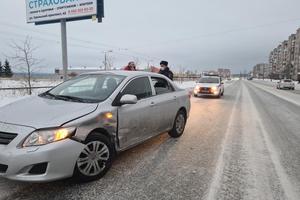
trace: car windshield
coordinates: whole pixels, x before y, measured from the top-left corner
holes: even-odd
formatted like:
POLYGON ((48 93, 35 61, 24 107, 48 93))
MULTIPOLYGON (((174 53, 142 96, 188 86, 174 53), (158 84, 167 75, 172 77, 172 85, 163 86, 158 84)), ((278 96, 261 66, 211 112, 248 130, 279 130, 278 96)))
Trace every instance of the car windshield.
POLYGON ((96 103, 101 102, 108 98, 123 80, 124 80, 125 76, 114 75, 108 74, 94 74, 92 75, 82 75, 78 77, 65 82, 61 84, 49 91, 40 95, 40 96, 45 97, 59 99, 69 101, 75 101, 89 103, 96 103))
POLYGON ((219 78, 209 77, 202 77, 201 79, 200 77, 199 83, 219 83, 219 78))

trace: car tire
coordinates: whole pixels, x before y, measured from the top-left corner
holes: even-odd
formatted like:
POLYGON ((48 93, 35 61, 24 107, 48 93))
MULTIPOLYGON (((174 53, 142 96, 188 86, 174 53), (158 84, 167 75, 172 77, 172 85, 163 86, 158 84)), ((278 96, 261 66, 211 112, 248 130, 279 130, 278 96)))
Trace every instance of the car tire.
POLYGON ((187 119, 186 113, 182 110, 180 110, 177 114, 175 118, 172 130, 171 129, 168 133, 171 137, 176 138, 180 137, 180 135, 181 137, 184 131, 187 119))
POLYGON ((76 182, 88 182, 97 180, 101 178, 105 175, 112 165, 113 160, 115 153, 113 146, 107 137, 101 134, 93 133, 84 141, 85 147, 81 153, 76 161, 75 166, 73 178, 76 182))

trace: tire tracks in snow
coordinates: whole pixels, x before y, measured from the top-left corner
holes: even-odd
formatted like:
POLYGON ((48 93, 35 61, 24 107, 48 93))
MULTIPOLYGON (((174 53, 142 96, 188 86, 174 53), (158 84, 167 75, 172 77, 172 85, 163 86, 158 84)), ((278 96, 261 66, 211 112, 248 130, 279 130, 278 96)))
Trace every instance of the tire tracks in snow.
POLYGON ((277 200, 285 199, 294 200, 299 199, 299 196, 280 162, 278 155, 270 139, 252 99, 247 87, 241 81, 241 86, 238 91, 225 135, 213 178, 209 189, 205 199, 209 200, 222 199, 248 199, 277 200))

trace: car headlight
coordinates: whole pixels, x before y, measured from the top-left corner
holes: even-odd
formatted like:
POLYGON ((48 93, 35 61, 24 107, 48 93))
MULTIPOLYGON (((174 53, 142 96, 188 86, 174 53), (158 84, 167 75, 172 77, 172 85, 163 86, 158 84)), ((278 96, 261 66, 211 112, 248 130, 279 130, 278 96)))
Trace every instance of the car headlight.
POLYGON ((218 87, 213 87, 211 88, 213 91, 217 91, 218 87))
POLYGON ((30 134, 23 143, 22 146, 25 147, 35 146, 39 146, 63 140, 71 137, 74 133, 76 129, 77 128, 71 127, 73 128, 61 128, 45 130, 38 130, 30 134))

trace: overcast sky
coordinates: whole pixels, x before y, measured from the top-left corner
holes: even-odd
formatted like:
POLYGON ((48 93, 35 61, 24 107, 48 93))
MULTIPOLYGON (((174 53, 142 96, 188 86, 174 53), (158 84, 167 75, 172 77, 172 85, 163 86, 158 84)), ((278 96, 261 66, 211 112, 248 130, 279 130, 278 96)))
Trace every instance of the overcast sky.
MULTIPOLYGON (((231 69, 236 73, 246 70, 250 70, 256 63, 267 62, 269 53, 274 48, 282 41, 286 39, 300 27, 300 0, 294 0, 195 0, 151 0, 105 0, 105 17, 103 23, 89 20, 68 23, 67 27, 68 37, 69 66, 76 67, 100 67, 104 59, 103 51, 114 50, 110 54, 113 58, 115 67, 122 67, 129 61, 138 58, 142 66, 146 66, 148 62, 157 67, 161 59, 169 61, 170 67, 177 71, 179 67, 200 71, 222 67, 231 69)), ((34 45, 39 47, 36 57, 43 59, 41 72, 53 72, 55 68, 61 68, 60 24, 36 26, 26 23, 25 0, 0 0, 0 60, 4 60, 12 51, 9 46, 12 41, 21 42, 28 35, 32 37, 34 45)))

